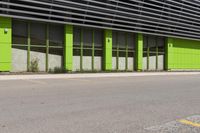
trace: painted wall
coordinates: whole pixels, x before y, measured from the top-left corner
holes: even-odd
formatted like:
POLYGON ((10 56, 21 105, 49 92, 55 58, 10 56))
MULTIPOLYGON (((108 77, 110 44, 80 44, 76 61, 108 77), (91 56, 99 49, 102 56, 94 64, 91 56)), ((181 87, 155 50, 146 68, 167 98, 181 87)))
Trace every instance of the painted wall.
POLYGON ((27 50, 16 48, 12 48, 12 68, 11 72, 26 72, 27 70, 27 50))
POLYGON ((12 26, 11 18, 0 17, 0 71, 10 71, 11 69, 11 50, 12 34, 12 28, 11 24, 12 26))
POLYGON ((170 70, 175 69, 175 70, 180 69, 187 69, 185 70, 194 69, 200 69, 200 41, 185 40, 183 39, 168 38, 166 47, 167 47, 166 65, 166 69, 170 70))

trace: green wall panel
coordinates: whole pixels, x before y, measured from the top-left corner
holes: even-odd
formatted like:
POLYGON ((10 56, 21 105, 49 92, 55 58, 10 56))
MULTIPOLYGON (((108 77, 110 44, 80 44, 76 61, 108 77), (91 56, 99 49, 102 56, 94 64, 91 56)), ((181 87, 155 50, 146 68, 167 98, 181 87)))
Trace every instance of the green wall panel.
POLYGON ((0 71, 10 71, 11 69, 11 51, 12 35, 12 23, 11 18, 0 17, 0 71))
POLYGON ((135 61, 136 66, 135 66, 137 71, 142 71, 142 69, 143 65, 142 67, 143 63, 142 65, 143 59, 143 35, 141 34, 137 34, 136 45, 136 61, 135 59, 136 63, 135 61))
POLYGON ((183 69, 187 70, 192 69, 200 69, 200 41, 186 40, 182 39, 168 38, 166 47, 167 47, 166 65, 166 69, 168 70, 179 69, 183 69))
POLYGON ((64 54, 64 69, 68 71, 72 71, 73 69, 73 26, 71 25, 65 25, 65 39, 64 54))
POLYGON ((104 70, 112 70, 112 30, 105 30, 104 33, 105 31, 104 36, 104 70))

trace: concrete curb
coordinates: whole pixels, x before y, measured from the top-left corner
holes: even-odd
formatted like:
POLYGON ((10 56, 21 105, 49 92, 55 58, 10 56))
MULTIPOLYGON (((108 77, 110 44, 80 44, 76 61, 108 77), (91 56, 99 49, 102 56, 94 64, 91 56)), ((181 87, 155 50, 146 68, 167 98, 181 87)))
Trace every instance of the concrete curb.
POLYGON ((81 74, 47 74, 42 75, 38 74, 34 75, 0 75, 0 81, 7 80, 22 80, 45 79, 67 79, 84 78, 98 78, 115 77, 133 77, 150 76, 170 76, 175 75, 173 76, 184 75, 200 75, 200 72, 142 72, 138 73, 99 73, 81 74))

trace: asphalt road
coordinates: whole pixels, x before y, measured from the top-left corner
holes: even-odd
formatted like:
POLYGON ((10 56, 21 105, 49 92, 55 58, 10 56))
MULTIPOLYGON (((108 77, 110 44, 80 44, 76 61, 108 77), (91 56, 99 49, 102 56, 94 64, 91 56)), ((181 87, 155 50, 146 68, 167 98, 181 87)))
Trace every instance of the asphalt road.
POLYGON ((24 80, 0 81, 0 133, 200 133, 200 127, 198 127, 198 122, 200 125, 200 75, 194 76, 162 76, 140 77, 106 78, 67 79, 47 80, 24 80), (181 119, 190 121, 192 123, 180 123, 181 119))

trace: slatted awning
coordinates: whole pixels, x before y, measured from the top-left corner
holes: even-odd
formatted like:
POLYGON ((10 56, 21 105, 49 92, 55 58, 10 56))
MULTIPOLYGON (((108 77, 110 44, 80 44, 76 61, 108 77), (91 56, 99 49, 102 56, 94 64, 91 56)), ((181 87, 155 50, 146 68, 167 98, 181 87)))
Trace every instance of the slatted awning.
POLYGON ((0 16, 5 16, 22 19, 48 22, 66 24, 71 24, 75 25, 109 29, 139 33, 150 34, 164 36, 169 36, 181 38, 187 38, 196 40, 200 40, 200 0, 0 0, 0 16))

